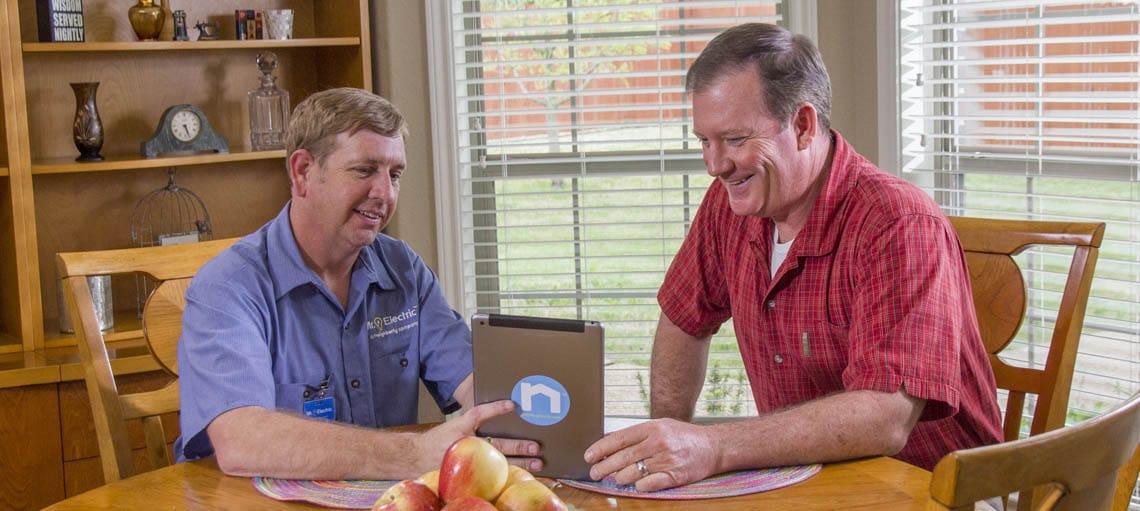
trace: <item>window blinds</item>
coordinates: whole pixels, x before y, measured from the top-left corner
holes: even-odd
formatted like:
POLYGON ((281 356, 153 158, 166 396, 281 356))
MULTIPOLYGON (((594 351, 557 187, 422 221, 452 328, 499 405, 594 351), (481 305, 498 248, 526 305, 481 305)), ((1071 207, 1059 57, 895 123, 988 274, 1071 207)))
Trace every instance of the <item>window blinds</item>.
MULTIPOLYGON (((683 93, 685 71, 710 39, 725 28, 744 22, 783 22, 783 6, 776 0, 685 0, 663 1, 607 0, 452 0, 449 4, 449 64, 455 82, 450 114, 455 117, 463 284, 463 313, 486 312, 600 320, 606 325, 606 401, 608 414, 644 415, 647 411, 649 350, 659 311, 655 294, 709 183, 697 141, 691 134, 689 106, 683 93)), ((713 341, 709 378, 697 414, 744 414, 754 411, 730 324, 713 341)))
MULTIPOLYGON (((934 196, 948 214, 1011 218, 1106 222, 1107 227, 1088 306, 1070 401, 1069 423, 1099 414, 1140 389, 1140 117, 1140 6, 1135 2, 902 0, 899 15, 899 142, 901 167, 934 196)), ((1043 364, 1072 250, 1036 249, 1020 255, 1030 294, 1028 317, 1014 346, 1002 356, 1029 367, 1043 364)))

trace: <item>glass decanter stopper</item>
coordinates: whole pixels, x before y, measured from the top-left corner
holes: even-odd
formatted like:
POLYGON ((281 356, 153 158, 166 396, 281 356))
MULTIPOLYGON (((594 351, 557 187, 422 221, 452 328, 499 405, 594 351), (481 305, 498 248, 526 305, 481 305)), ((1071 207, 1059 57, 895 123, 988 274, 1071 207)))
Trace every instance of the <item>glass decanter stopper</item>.
POLYGON ((277 56, 271 52, 257 54, 256 62, 261 73, 260 86, 248 93, 250 121, 251 145, 254 150, 275 150, 284 148, 284 135, 290 116, 290 102, 288 92, 276 86, 276 77, 272 74, 277 67, 277 56))

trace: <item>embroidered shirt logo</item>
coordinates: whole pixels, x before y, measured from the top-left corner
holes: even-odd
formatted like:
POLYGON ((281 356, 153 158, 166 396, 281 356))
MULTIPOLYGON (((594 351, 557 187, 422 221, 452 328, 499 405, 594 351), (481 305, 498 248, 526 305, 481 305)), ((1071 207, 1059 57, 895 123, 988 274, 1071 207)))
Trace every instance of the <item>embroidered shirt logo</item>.
POLYGON ((369 335, 369 339, 376 339, 403 332, 415 327, 418 325, 418 305, 414 305, 409 308, 397 314, 391 315, 379 315, 373 318, 366 323, 369 335))

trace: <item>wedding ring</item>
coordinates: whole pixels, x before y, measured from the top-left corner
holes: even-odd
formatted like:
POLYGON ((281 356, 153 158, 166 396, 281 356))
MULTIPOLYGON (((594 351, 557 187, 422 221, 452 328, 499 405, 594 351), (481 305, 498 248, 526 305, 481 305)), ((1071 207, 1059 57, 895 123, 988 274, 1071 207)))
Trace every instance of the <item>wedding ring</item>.
POLYGON ((639 460, 634 464, 642 477, 646 477, 651 474, 646 465, 644 460, 639 460))

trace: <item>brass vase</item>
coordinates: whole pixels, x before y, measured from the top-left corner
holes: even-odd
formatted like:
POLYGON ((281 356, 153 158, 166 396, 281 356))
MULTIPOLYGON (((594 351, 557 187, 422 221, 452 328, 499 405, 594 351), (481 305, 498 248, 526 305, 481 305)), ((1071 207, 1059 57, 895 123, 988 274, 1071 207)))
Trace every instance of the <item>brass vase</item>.
POLYGON ((153 0, 138 0, 136 4, 131 6, 128 10, 128 15, 132 28, 139 40, 143 41, 152 40, 158 40, 163 28, 165 20, 165 14, 164 9, 153 0))
POLYGON ((73 140, 81 155, 75 160, 80 162, 93 161, 100 161, 104 159, 99 153, 104 141, 103 126, 96 105, 96 95, 99 82, 84 82, 80 83, 70 83, 76 98, 76 111, 73 126, 73 140))

